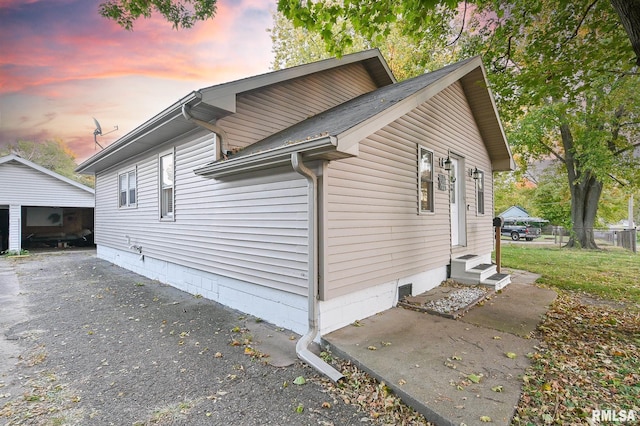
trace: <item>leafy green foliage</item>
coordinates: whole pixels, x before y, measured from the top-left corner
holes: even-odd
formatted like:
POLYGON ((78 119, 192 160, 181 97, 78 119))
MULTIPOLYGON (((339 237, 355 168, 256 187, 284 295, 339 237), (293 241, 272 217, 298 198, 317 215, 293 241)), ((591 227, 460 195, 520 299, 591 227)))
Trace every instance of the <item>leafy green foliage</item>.
POLYGON ((167 21, 171 23, 175 29, 192 27, 197 22, 215 17, 217 0, 108 0, 101 3, 99 7, 99 12, 102 17, 115 21, 119 25, 127 30, 133 30, 133 26, 136 20, 140 18, 150 18, 154 12, 160 13, 167 21))
POLYGON ((631 188, 640 186, 640 163, 631 154, 640 132, 640 100, 636 94, 640 91, 634 54, 617 12, 610 2, 587 0, 542 0, 534 2, 527 0, 477 0, 471 5, 447 0, 422 2, 413 0, 394 1, 352 0, 343 2, 279 0, 279 10, 297 26, 318 35, 331 55, 340 55, 353 45, 358 34, 372 46, 390 37, 394 30, 411 41, 414 47, 412 60, 427 71, 435 52, 449 60, 481 54, 488 69, 488 75, 512 146, 525 165, 540 159, 556 158, 564 165, 571 203, 570 220, 580 246, 596 247, 590 234, 594 226, 600 196, 606 186, 617 185, 616 179, 631 188))
MULTIPOLYGON (((428 39, 416 45, 413 38, 404 34, 402 26, 398 23, 391 24, 388 29, 388 35, 383 38, 370 38, 355 31, 348 21, 340 25, 331 27, 332 37, 339 37, 338 32, 348 33, 351 40, 348 45, 340 45, 339 55, 347 54, 373 48, 378 48, 386 60, 395 77, 400 81, 423 73, 427 70, 440 68, 456 57, 453 52, 442 48, 443 46, 438 40, 428 39)), ((270 30, 274 55, 273 68, 277 70, 328 58, 336 55, 335 51, 327 51, 326 42, 321 34, 305 27, 295 26, 292 21, 286 19, 282 13, 273 13, 273 26, 270 30)))
POLYGON ((43 142, 21 141, 11 144, 0 150, 0 156, 8 155, 12 153, 52 171, 83 184, 92 187, 94 186, 94 178, 92 177, 76 174, 75 169, 77 166, 74 155, 62 140, 56 139, 43 142))

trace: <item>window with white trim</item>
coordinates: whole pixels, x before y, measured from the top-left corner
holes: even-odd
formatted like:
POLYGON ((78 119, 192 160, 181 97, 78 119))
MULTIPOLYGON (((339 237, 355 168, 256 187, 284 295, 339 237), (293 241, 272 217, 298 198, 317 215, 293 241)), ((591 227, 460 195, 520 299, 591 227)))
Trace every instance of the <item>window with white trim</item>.
POLYGON ((118 206, 122 208, 127 207, 136 207, 136 173, 135 169, 126 172, 120 173, 118 176, 119 200, 118 206))
POLYGON ((485 209, 484 176, 484 172, 478 170, 477 173, 476 185, 477 197, 477 214, 485 214, 485 209))
POLYGON ((422 213, 430 213, 434 212, 434 172, 433 161, 434 157, 433 152, 419 145, 418 172, 419 170, 419 211, 422 213))
POLYGON ((174 154, 172 151, 171 153, 161 156, 159 161, 160 169, 160 219, 174 219, 174 171, 175 173, 174 164, 174 154))

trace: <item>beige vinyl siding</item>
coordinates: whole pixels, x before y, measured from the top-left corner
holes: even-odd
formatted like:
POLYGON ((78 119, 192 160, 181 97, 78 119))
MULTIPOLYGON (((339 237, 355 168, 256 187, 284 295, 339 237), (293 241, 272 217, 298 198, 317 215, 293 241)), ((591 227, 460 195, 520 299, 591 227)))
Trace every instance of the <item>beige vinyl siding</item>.
POLYGON ((0 204, 14 205, 33 206, 78 207, 94 207, 94 197, 93 193, 86 191, 20 163, 10 161, 0 165, 0 182, 2 182, 2 188, 0 192, 0 204))
POLYGON ((317 114, 377 88, 362 64, 357 63, 300 78, 239 95, 237 101, 236 113, 219 120, 217 124, 227 132, 226 149, 237 147, 242 148, 317 114))
MULTIPOLYGON (((358 157, 331 162, 327 168, 324 186, 324 252, 323 290, 321 296, 325 300, 365 288, 447 265, 451 260, 449 192, 437 190, 437 175, 444 172, 438 165, 438 159, 447 156, 447 148, 463 157, 461 164, 467 169, 475 166, 485 171, 487 177, 485 194, 487 206, 492 206, 490 163, 460 84, 456 83, 404 116, 362 141, 358 157), (434 151, 435 210, 433 214, 418 214, 418 145, 434 151)), ((466 253, 491 251, 491 214, 475 216, 475 182, 465 174, 466 204, 471 205, 467 215, 467 248, 460 248, 466 253)))
POLYGON ((270 174, 258 174, 248 178, 224 182, 196 176, 192 170, 211 161, 215 149, 211 136, 202 136, 192 141, 176 145, 175 158, 175 221, 165 223, 158 218, 158 155, 163 149, 137 161, 138 205, 133 209, 117 209, 117 171, 131 168, 133 163, 97 176, 97 192, 96 243, 118 249, 129 250, 126 235, 131 236, 130 243, 142 246, 142 253, 146 256, 261 285, 303 295, 307 293, 307 183, 289 168, 285 170, 272 170, 270 174))

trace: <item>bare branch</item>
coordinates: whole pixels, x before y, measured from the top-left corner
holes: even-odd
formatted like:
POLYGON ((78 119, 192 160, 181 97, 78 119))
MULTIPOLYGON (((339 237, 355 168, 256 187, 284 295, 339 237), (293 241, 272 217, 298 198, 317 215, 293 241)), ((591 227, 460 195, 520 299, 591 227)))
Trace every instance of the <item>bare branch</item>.
POLYGON ((457 43, 461 36, 465 27, 467 8, 468 4, 466 0, 464 3, 464 8, 462 22, 460 30, 458 34, 454 40, 450 43, 445 46, 448 47, 452 46, 457 43))
POLYGON ((588 5, 571 36, 570 36, 562 43, 563 45, 567 43, 576 37, 578 33, 580 28, 584 22, 589 12, 595 5, 599 0, 595 0, 590 4, 588 5))

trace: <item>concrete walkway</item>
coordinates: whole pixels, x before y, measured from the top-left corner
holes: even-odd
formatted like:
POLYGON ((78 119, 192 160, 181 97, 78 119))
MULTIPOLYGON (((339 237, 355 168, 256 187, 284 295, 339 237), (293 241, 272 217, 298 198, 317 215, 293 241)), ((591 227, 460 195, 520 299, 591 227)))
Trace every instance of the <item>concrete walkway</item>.
POLYGON ((437 425, 485 425, 481 417, 489 417, 492 425, 509 425, 520 397, 523 373, 530 364, 527 354, 533 352, 538 342, 529 336, 556 297, 555 291, 531 285, 539 276, 520 271, 505 271, 512 274, 512 283, 481 306, 474 307, 464 316, 457 320, 400 308, 394 308, 361 321, 362 327, 349 326, 324 336, 335 355, 348 359, 391 387, 404 401, 437 425))

